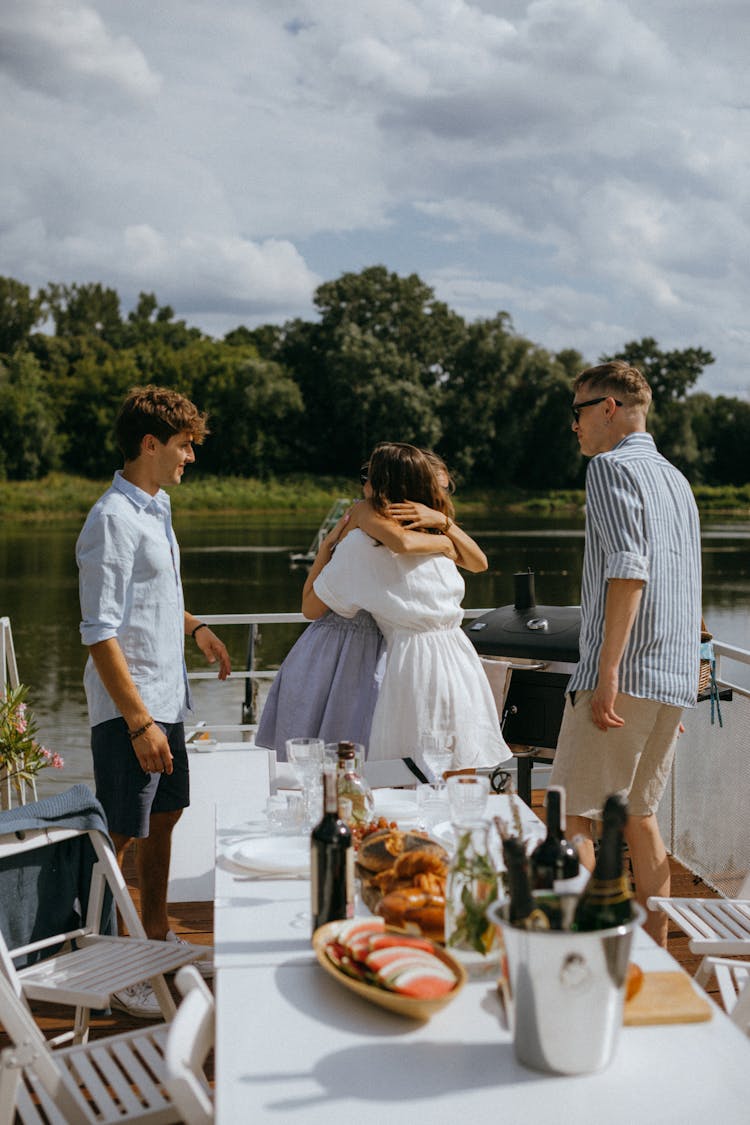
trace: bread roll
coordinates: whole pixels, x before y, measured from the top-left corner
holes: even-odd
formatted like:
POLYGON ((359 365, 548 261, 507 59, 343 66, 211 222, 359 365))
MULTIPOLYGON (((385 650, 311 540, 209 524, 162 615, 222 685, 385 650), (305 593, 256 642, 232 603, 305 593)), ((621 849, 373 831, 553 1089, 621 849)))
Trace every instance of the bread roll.
POLYGON ((445 898, 422 891, 412 887, 398 889, 383 897, 378 906, 377 913, 384 918, 387 924, 410 931, 417 931, 434 941, 444 941, 444 931, 445 898))
POLYGON ((439 856, 447 861, 448 857, 442 845, 429 837, 427 833, 416 831, 401 831, 397 829, 387 829, 370 834, 364 840, 358 854, 358 863, 363 872, 377 873, 393 866, 398 857, 407 852, 418 850, 428 852, 439 856))

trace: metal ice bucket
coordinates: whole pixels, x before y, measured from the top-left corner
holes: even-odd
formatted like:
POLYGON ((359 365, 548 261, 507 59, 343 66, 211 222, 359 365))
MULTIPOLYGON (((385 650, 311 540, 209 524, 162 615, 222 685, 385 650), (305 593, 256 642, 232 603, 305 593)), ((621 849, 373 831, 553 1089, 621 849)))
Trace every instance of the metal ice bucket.
MULTIPOLYGON (((507 900, 496 902, 488 912, 500 931, 504 943, 513 998, 514 1048, 519 1062, 536 1070, 567 1075, 589 1073, 604 1069, 613 1056, 622 1024, 626 976, 635 927, 645 921, 645 912, 633 903, 633 920, 611 929, 580 933, 567 930, 529 931, 514 927, 507 920, 509 905, 507 900)), ((571 917, 575 907, 576 895, 560 895, 563 917, 571 917)))

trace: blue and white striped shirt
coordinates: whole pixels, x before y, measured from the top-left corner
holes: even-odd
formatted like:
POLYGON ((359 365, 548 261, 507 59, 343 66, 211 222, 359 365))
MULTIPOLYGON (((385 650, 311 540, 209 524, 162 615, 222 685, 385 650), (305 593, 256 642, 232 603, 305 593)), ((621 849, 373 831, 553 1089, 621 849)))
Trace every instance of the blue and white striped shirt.
POLYGON ((694 705, 697 693, 701 608, 701 569, 699 517, 693 494, 685 477, 658 452, 650 433, 630 433, 611 450, 593 457, 586 474, 586 532, 581 602, 580 662, 570 681, 569 691, 596 688, 604 628, 608 579, 641 579, 645 583, 639 608, 620 666, 619 691, 636 697, 652 699, 682 707, 694 705))

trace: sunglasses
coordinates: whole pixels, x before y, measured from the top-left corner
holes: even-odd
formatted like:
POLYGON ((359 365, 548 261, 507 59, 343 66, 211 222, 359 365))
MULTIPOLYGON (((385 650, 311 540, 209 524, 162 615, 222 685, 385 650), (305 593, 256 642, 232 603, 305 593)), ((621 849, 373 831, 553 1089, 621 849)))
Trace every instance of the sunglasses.
MULTIPOLYGON (((601 396, 579 403, 572 404, 571 408, 575 421, 578 422, 581 409, 601 403, 612 397, 613 396, 601 396)), ((624 404, 619 400, 613 399, 616 406, 620 407, 624 404)))
POLYGON ((359 472, 359 476, 360 484, 363 485, 368 482, 369 476, 369 465, 363 465, 359 472))

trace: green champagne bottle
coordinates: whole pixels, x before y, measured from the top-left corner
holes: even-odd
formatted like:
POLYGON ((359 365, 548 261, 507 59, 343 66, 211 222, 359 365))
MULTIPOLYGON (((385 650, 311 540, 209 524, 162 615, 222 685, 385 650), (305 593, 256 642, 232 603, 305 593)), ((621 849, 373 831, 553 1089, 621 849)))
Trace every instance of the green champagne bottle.
POLYGON ((510 837, 503 840, 503 855, 506 867, 506 879, 509 902, 508 921, 515 927, 530 930, 550 930, 550 921, 547 915, 535 900, 531 890, 528 861, 522 841, 515 837, 510 837))
POLYGON ((603 812, 603 833, 594 870, 578 902, 574 917, 573 928, 579 931, 590 931, 614 927, 630 921, 632 917, 632 897, 628 877, 623 870, 623 833, 628 814, 626 801, 620 795, 612 795, 606 800, 603 812))

